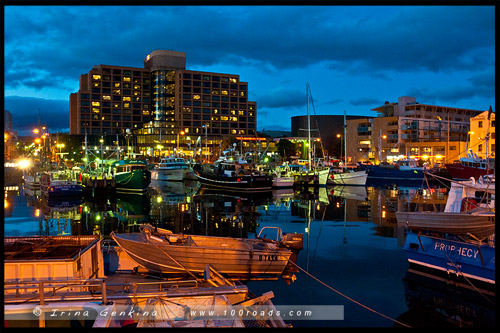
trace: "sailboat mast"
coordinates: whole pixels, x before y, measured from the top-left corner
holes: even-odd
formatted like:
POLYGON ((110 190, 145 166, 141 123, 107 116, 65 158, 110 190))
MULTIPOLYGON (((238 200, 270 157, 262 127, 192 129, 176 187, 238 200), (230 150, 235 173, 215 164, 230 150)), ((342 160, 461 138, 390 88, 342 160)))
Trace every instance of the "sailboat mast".
POLYGON ((308 129, 308 157, 309 169, 312 170, 311 157, 311 143, 310 126, 310 122, 309 103, 309 91, 310 93, 309 83, 307 82, 306 87, 307 105, 307 109, 308 129))
POLYGON ((344 122, 343 126, 344 132, 344 162, 343 160, 344 167, 346 166, 347 148, 346 128, 346 112, 344 109, 344 122))

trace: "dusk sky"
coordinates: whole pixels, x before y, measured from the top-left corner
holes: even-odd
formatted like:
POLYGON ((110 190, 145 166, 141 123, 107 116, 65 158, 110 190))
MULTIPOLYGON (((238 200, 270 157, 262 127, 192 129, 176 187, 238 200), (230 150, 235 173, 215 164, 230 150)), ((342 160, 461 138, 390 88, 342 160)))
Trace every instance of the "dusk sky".
POLYGON ((12 113, 14 130, 25 136, 38 122, 38 109, 51 132, 69 132, 69 94, 79 90, 79 78, 97 64, 138 67, 143 68, 143 61, 150 52, 159 49, 186 52, 186 69, 240 75, 240 80, 249 83, 249 100, 257 102, 257 130, 290 130, 292 117, 306 114, 306 82, 310 84, 314 105, 311 114, 341 115, 346 111, 348 115, 376 115, 371 109, 388 102, 397 102, 398 96, 414 96, 419 103, 483 110, 488 110, 490 104, 495 112, 495 6, 487 6, 202 6, 108 6, 5 6, 4 59, 5 66, 4 81, 5 109, 12 113))

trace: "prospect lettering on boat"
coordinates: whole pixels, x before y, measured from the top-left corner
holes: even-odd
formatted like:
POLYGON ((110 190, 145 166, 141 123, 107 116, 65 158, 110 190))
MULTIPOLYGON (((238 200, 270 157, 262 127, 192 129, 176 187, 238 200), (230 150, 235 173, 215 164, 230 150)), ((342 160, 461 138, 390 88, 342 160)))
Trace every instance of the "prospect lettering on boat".
POLYGON ((465 257, 474 258, 474 260, 477 256, 479 252, 478 250, 466 247, 451 245, 439 242, 435 242, 435 246, 434 248, 438 250, 450 252, 454 252, 458 253, 458 255, 465 257))

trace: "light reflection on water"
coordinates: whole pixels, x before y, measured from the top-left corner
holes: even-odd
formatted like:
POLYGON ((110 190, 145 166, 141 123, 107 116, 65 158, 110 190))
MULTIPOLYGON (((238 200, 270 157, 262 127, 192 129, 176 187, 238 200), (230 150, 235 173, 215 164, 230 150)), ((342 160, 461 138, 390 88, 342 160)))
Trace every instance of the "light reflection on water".
MULTIPOLYGON (((18 189, 5 191, 4 236, 103 234, 106 238, 111 231, 136 232, 141 223, 147 222, 180 233, 253 238, 263 226, 278 226, 285 232, 304 233, 304 249, 299 253, 297 264, 302 268, 339 292, 393 319, 401 318, 412 323, 432 323, 439 326, 460 323, 450 302, 448 309, 417 302, 410 296, 421 282, 421 278, 409 275, 407 258, 402 248, 406 231, 397 225, 395 212, 401 210, 444 210, 447 194, 447 189, 422 189, 414 187, 335 187, 296 191, 288 189, 259 194, 243 195, 200 188, 198 182, 178 183, 153 181, 146 195, 120 195, 102 198, 86 198, 82 201, 50 203, 41 199, 39 191, 24 190, 21 184, 18 189)), ((281 305, 344 305, 344 321, 316 321, 284 319, 295 326, 358 327, 397 326, 397 324, 350 301, 345 297, 325 287, 304 273, 297 273, 295 282, 288 284, 283 280, 248 282, 249 289, 258 295, 270 290, 274 292, 273 304, 281 305)), ((491 309, 474 298, 462 299, 453 293, 440 294, 443 304, 447 304, 447 297, 451 297, 456 306, 468 307, 484 314, 479 325, 488 326, 491 322, 489 316, 491 309)), ((439 292, 438 282, 431 281, 420 287, 420 295, 439 292)), ((469 324, 479 316, 467 317, 461 314, 469 324)))

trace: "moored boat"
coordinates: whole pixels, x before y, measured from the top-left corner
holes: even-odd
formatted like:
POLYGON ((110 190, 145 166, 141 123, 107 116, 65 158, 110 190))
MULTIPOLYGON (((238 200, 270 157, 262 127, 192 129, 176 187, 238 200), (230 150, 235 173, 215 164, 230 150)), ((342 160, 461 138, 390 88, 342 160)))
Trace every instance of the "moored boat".
POLYGON ((471 182, 453 182, 448 195, 444 212, 429 212, 425 211, 421 212, 409 212, 399 211, 395 213, 398 225, 403 225, 413 230, 427 230, 439 232, 451 233, 457 235, 466 235, 471 234, 477 237, 487 237, 495 232, 494 194, 495 190, 494 183, 490 184, 476 184, 472 178, 471 182), (476 192, 482 192, 485 198, 489 198, 483 204, 479 198, 479 204, 475 197, 476 192))
POLYGON ((42 196, 44 196, 49 200, 58 200, 63 199, 68 200, 72 198, 80 198, 82 194, 82 186, 75 180, 69 178, 67 174, 63 172, 59 172, 42 172, 40 179, 40 188, 42 196))
POLYGON ((402 180, 407 182, 410 181, 424 181, 424 171, 422 167, 418 167, 415 160, 408 159, 406 160, 400 160, 396 161, 392 164, 366 165, 365 164, 359 165, 368 171, 368 180, 373 179, 377 180, 380 179, 395 181, 402 180))
POLYGON ((478 181, 482 176, 495 174, 495 159, 481 159, 470 155, 467 157, 461 159, 453 163, 445 164, 445 168, 446 167, 452 179, 461 180, 466 180, 472 177, 478 181))
POLYGON ((230 276, 251 277, 262 275, 279 275, 283 273, 293 253, 298 253, 302 247, 302 234, 285 234, 281 238, 281 230, 277 229, 278 233, 277 241, 264 238, 249 239, 224 237, 174 234, 166 230, 155 228, 149 225, 142 225, 140 233, 121 234, 111 233, 112 237, 129 256, 140 265, 153 272, 180 274, 196 274, 203 273, 208 263, 219 273, 230 276))
POLYGON ((409 232, 406 237, 404 248, 407 254, 410 265, 415 265, 433 270, 434 271, 443 272, 448 275, 452 274, 469 279, 480 281, 489 285, 495 285, 495 251, 494 242, 463 241, 449 237, 436 237, 409 232))
POLYGON ((350 185, 355 186, 365 186, 367 181, 368 173, 366 170, 337 169, 331 170, 326 185, 333 185, 346 186, 350 185))
POLYGON ((224 158, 212 164, 197 164, 192 168, 199 180, 203 185, 231 190, 244 191, 267 191, 272 189, 273 181, 273 177, 255 169, 252 163, 249 163, 244 160, 234 159, 226 159, 224 158))
POLYGON ((190 168, 184 159, 179 157, 171 157, 167 158, 162 158, 158 164, 154 168, 151 172, 151 180, 177 181, 183 181, 187 174, 190 170, 190 168))
POLYGON ((151 181, 151 173, 148 169, 148 165, 146 161, 142 160, 131 160, 128 159, 124 160, 120 160, 114 163, 113 164, 114 181, 117 191, 134 192, 142 192, 146 191, 151 181))

